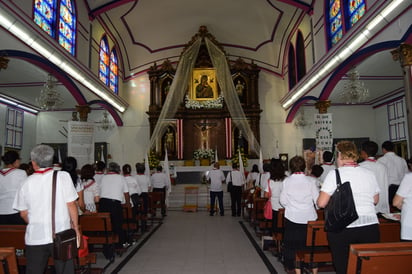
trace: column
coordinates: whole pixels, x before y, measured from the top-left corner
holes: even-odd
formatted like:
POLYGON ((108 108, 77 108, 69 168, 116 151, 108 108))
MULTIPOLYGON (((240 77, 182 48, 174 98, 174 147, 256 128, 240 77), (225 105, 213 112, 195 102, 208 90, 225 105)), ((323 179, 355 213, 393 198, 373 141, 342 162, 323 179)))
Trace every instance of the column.
POLYGON ((328 109, 331 105, 331 101, 329 100, 321 100, 315 103, 315 107, 318 109, 319 113, 319 114, 323 114, 327 113, 328 109))
POLYGON ((79 113, 80 121, 85 122, 87 122, 88 117, 88 113, 90 113, 90 106, 88 105, 78 105, 77 104, 76 109, 79 113))
POLYGON ((393 60, 399 61, 404 73, 404 83, 405 95, 407 119, 408 133, 408 154, 410 158, 412 152, 411 148, 412 142, 412 135, 410 132, 412 129, 412 72, 411 68, 412 64, 412 45, 402 43, 398 49, 392 51, 393 60))

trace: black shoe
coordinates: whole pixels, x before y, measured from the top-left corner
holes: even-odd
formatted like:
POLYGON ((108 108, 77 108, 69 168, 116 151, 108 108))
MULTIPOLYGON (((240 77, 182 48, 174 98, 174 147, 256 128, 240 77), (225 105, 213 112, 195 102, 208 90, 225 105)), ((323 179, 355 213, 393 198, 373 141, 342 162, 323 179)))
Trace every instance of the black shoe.
POLYGON ((210 213, 209 216, 214 216, 214 214, 212 213, 210 213))
POLYGON ((224 213, 220 213, 220 216, 224 216, 224 213))

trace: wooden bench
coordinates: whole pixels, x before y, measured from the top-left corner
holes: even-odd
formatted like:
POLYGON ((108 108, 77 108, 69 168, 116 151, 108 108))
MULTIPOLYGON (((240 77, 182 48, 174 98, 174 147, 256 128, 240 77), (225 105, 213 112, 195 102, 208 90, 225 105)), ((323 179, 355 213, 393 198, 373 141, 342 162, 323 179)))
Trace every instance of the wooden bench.
MULTIPOLYGON (((24 254, 25 246, 25 237, 26 225, 0 225, 0 246, 5 247, 12 247, 18 250, 22 250, 21 255, 17 256, 17 262, 19 266, 26 266, 27 262, 27 259, 24 254)), ((91 264, 96 263, 96 254, 91 252, 90 251, 88 256, 79 258, 76 261, 77 267, 82 267, 86 266, 90 268, 91 264)), ((48 261, 48 266, 54 266, 54 260, 50 257, 48 261)))
POLYGON ((324 220, 318 221, 309 221, 307 226, 306 249, 300 250, 296 253, 296 261, 300 263, 303 274, 305 272, 313 268, 314 263, 332 263, 332 256, 327 238, 327 234, 324 229, 324 220))
POLYGON ((15 249, 14 247, 0 247, 0 258, 2 267, 0 267, 0 274, 17 274, 19 273, 18 269, 16 256, 15 249))
POLYGON ((110 215, 110 213, 104 212, 98 212, 100 213, 95 213, 88 215, 84 215, 80 216, 79 221, 83 234, 87 236, 89 245, 104 244, 114 244, 119 242, 119 238, 112 230, 112 225, 110 215))
POLYGON ((150 218, 152 225, 155 220, 156 220, 160 222, 164 219, 161 213, 162 209, 165 209, 164 197, 164 193, 162 192, 149 192, 148 195, 148 211, 150 214, 150 218))
POLYGON ((132 242, 136 241, 139 237, 138 233, 137 235, 138 228, 139 230, 138 221, 132 207, 126 205, 122 205, 123 219, 123 223, 122 228, 126 231, 127 235, 127 241, 131 243, 132 242))
POLYGON ((395 221, 391 221, 380 217, 379 222, 380 238, 380 242, 399 242, 400 240, 400 222, 395 221))
POLYGON ((350 250, 348 264, 348 269, 347 274, 366 274, 370 273, 377 274, 385 274, 389 273, 404 274, 409 274, 412 270, 412 242, 397 242, 395 243, 383 243, 361 244, 354 244, 350 246, 350 250))

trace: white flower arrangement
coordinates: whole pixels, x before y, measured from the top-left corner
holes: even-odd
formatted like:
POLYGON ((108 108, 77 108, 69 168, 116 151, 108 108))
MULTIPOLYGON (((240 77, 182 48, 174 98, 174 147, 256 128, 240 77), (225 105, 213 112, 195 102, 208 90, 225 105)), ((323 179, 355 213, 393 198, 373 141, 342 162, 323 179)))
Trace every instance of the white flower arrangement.
POLYGON ((215 156, 215 151, 212 149, 198 149, 193 152, 193 157, 195 160, 204 159, 213 159, 215 156))
POLYGON ((190 99, 188 95, 185 96, 185 107, 189 109, 216 109, 223 108, 223 96, 221 93, 216 99, 212 100, 208 100, 202 101, 194 100, 190 99))

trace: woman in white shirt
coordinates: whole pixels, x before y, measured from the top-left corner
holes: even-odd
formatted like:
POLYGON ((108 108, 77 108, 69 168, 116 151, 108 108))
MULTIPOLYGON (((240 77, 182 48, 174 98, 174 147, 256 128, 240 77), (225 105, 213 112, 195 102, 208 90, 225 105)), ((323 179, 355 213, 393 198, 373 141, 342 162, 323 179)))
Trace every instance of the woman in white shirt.
POLYGON ((401 219, 401 239, 404 241, 412 241, 412 172, 408 172, 404 177, 399 187, 393 200, 393 206, 394 206, 402 210, 401 219))
POLYGON ((251 171, 248 174, 246 180, 246 189, 250 189, 254 187, 255 185, 259 185, 259 179, 260 175, 258 167, 258 165, 254 164, 251 171))
MULTIPOLYGON (((340 141, 336 147, 338 154, 337 164, 342 183, 350 183, 356 208, 359 218, 353 222, 340 232, 328 232, 328 240, 332 253, 334 265, 337 274, 346 274, 350 243, 368 243, 379 242, 379 225, 375 207, 379 199, 379 187, 375 175, 367 169, 359 166, 356 161, 358 160, 358 150, 355 144, 349 141, 340 141)), ((326 177, 322 185, 320 194, 317 203, 318 206, 322 208, 326 207, 332 195, 336 189, 336 173, 331 171, 326 177)))
MULTIPOLYGON (((283 181, 283 188, 280 197, 280 203, 285 209, 284 238, 284 254, 285 266, 288 273, 300 273, 300 267, 295 265, 295 257, 296 251, 305 247, 306 245, 306 234, 308 221, 313 221, 317 219, 317 215, 315 205, 317 199, 319 195, 319 191, 314 182, 304 173, 306 165, 304 158, 300 156, 295 156, 290 161, 290 170, 292 174, 283 181)), ((313 273, 317 273, 317 268, 313 269, 313 273)))
POLYGON ((85 207, 86 211, 83 213, 92 213, 97 212, 97 207, 96 205, 99 201, 100 197, 99 195, 100 189, 98 185, 95 181, 94 179, 95 171, 93 166, 89 164, 85 164, 81 169, 80 176, 81 174, 81 179, 84 191, 83 193, 84 195, 85 207))
POLYGON ((273 159, 271 162, 271 168, 270 172, 271 176, 269 183, 265 191, 265 197, 269 198, 270 196, 272 208, 272 231, 275 235, 275 233, 283 232, 283 228, 279 228, 277 224, 278 214, 278 209, 283 208, 280 202, 280 196, 283 186, 283 180, 286 178, 284 165, 282 163, 280 159, 273 159), (269 186, 270 188, 270 195, 269 192, 269 186))

